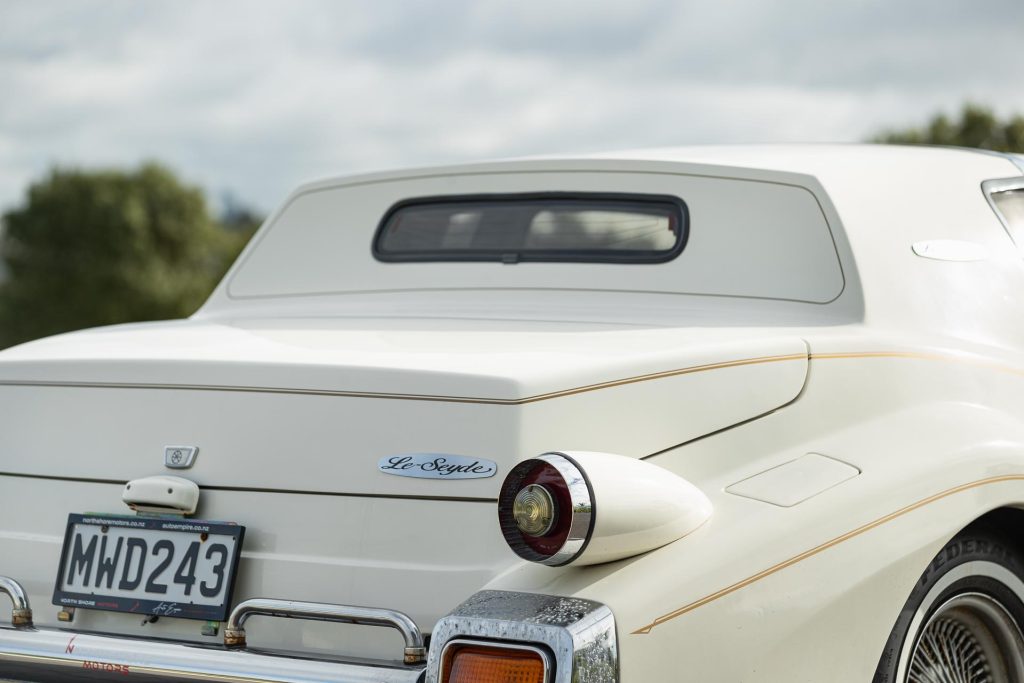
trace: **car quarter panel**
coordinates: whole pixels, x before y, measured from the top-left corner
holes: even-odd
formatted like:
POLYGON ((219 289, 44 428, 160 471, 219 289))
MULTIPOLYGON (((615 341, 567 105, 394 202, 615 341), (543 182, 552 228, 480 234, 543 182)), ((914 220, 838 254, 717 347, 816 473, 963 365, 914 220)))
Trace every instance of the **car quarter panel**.
POLYGON ((702 528, 675 543, 642 556, 603 566, 559 570, 523 565, 490 582, 488 588, 546 592, 605 600, 615 612, 620 631, 623 679, 667 680, 663 672, 681 670, 694 680, 869 680, 901 606, 938 549, 955 533, 992 508, 1024 505, 1024 423, 1009 409, 1024 399, 1024 384, 1014 368, 984 368, 936 358, 826 356, 812 360, 809 383, 800 400, 764 418, 656 456, 649 460, 697 483, 711 498, 715 514, 702 528), (728 485, 808 453, 821 453, 855 466, 861 474, 792 507, 781 507, 728 494, 728 485))

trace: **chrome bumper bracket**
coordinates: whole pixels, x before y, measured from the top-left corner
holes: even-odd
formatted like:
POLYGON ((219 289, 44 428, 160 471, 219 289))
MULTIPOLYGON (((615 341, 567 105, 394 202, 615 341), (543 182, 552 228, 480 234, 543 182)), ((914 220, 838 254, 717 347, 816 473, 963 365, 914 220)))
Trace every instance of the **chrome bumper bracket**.
POLYGON ((27 594, 21 585, 16 581, 7 577, 0 576, 0 593, 4 593, 11 599, 13 606, 11 617, 11 622, 15 627, 24 628, 31 628, 33 624, 33 617, 27 594))
POLYGON ((405 641, 404 664, 418 664, 426 661, 426 651, 424 639, 416 624, 407 615, 394 610, 322 603, 292 601, 257 598, 242 602, 231 611, 224 633, 224 644, 228 647, 244 647, 246 643, 244 624, 250 617, 259 615, 281 618, 291 618, 393 628, 399 631, 405 641))

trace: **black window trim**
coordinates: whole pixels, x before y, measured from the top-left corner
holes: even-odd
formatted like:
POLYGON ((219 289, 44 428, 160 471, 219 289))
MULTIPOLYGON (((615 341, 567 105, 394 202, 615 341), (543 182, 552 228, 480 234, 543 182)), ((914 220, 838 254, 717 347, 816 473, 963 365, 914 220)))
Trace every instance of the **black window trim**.
POLYGON ((687 204, 679 196, 660 194, 593 192, 553 192, 490 193, 451 195, 437 195, 404 199, 394 204, 385 212, 375 232, 372 243, 372 255, 379 261, 388 263, 461 262, 492 262, 506 265, 525 262, 549 262, 640 264, 663 263, 673 260, 684 250, 689 238, 689 214, 687 204), (385 228, 396 213, 411 206, 429 206, 433 204, 476 203, 491 201, 539 201, 599 201, 614 202, 641 207, 652 204, 669 205, 675 210, 679 226, 679 236, 674 247, 667 251, 555 250, 531 250, 525 253, 504 254, 491 250, 472 253, 465 250, 425 252, 383 252, 380 247, 385 228))

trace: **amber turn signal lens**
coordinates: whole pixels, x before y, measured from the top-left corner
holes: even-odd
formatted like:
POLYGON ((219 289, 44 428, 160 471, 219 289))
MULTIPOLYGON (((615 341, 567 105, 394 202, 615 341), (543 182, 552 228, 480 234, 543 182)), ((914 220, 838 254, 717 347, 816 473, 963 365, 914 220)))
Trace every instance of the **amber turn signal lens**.
POLYGON ((530 650, 508 649, 497 647, 458 645, 447 650, 443 665, 442 683, 545 683, 545 663, 540 653, 530 650))

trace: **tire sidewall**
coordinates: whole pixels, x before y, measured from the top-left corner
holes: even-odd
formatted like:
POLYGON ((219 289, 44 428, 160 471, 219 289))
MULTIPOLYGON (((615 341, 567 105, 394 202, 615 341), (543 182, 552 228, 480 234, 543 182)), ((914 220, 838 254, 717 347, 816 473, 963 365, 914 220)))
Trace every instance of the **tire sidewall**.
POLYGON ((980 531, 960 534, 945 545, 927 567, 901 611, 880 658, 872 683, 902 683, 901 663, 905 667, 921 630, 934 612, 955 595, 966 593, 980 593, 998 600, 1020 626, 1024 623, 1024 559, 1014 545, 999 534, 980 531), (944 584, 940 590, 935 590, 940 584, 944 584))

